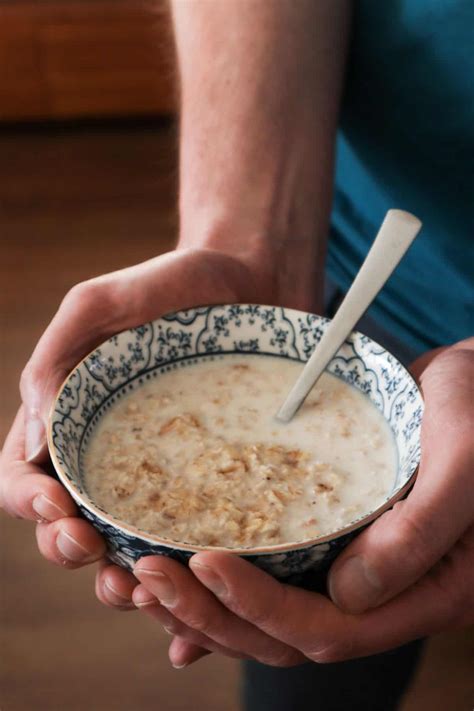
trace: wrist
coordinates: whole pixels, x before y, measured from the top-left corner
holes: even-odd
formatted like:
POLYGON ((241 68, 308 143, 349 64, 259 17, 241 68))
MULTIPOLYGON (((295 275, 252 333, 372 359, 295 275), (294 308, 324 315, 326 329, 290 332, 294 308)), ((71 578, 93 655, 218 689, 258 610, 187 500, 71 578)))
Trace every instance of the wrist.
POLYGON ((185 257, 189 257, 190 261, 200 274, 205 273, 209 284, 209 289, 217 294, 220 301, 225 296, 228 302, 278 303, 276 284, 273 271, 263 259, 257 258, 256 254, 244 254, 228 248, 223 244, 213 243, 205 238, 188 240, 181 237, 176 247, 176 251, 185 257))
POLYGON ((213 259, 218 255, 227 260, 226 264, 234 264, 239 276, 233 283, 239 283, 238 301, 253 300, 258 302, 285 306, 315 312, 321 312, 322 304, 324 251, 320 247, 325 242, 306 235, 290 238, 271 231, 271 227, 266 229, 247 229, 237 220, 224 220, 212 223, 196 220, 188 220, 188 225, 193 225, 193 230, 182 229, 177 247, 178 251, 196 250, 213 259))

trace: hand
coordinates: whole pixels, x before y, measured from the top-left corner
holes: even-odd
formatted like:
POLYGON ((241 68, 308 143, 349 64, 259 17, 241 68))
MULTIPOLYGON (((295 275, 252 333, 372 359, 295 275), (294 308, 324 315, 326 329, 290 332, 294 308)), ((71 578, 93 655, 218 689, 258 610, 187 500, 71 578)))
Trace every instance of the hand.
MULTIPOLYGON (((270 299, 271 279, 266 279, 265 270, 259 270, 258 281, 254 269, 243 260, 231 257, 210 249, 186 249, 161 256, 139 265, 97 278, 75 286, 66 297, 38 344, 22 375, 21 388, 23 402, 5 443, 1 461, 0 484, 0 504, 10 515, 37 521, 37 538, 40 551, 51 562, 73 568, 99 560, 105 555, 105 544, 94 528, 82 518, 78 518, 76 506, 64 487, 45 472, 49 465, 45 440, 45 430, 49 408, 58 388, 66 375, 82 357, 111 334, 152 319, 166 312, 196 304, 270 299)), ((97 594, 102 601, 121 609, 135 609, 130 597, 137 582, 132 575, 116 566, 103 563, 98 575, 97 594)))
POLYGON ((383 515, 354 541, 338 558, 330 572, 329 586, 331 599, 283 584, 236 556, 215 552, 198 553, 191 560, 189 571, 170 559, 155 557, 140 559, 134 571, 141 584, 133 592, 133 601, 146 613, 161 622, 175 637, 170 648, 170 660, 177 667, 189 664, 210 651, 256 659, 270 665, 290 666, 303 661, 334 662, 382 652, 411 640, 474 621, 474 489, 472 485, 474 462, 472 433, 474 429, 474 338, 441 352, 426 356, 415 365, 415 370, 423 369, 420 380, 426 406, 422 429, 422 457, 418 478, 410 495, 383 515))

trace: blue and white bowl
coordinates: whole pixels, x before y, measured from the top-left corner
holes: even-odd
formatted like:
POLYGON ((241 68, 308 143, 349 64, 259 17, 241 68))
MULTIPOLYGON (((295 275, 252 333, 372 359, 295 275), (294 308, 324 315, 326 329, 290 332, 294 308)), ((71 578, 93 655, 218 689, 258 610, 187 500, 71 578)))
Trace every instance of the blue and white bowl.
MULTIPOLYGON (((304 362, 309 358, 330 321, 319 316, 285 308, 261 305, 236 304, 230 305, 204 306, 175 313, 115 335, 87 356, 72 372, 62 386, 53 405, 48 431, 49 451, 58 476, 77 503, 82 515, 94 525, 107 541, 109 559, 128 569, 142 556, 154 554, 167 555, 186 564, 194 553, 205 548, 153 535, 114 518, 90 499, 85 488, 81 468, 83 453, 99 420, 120 399, 136 388, 170 370, 192 366, 202 359, 219 359, 234 353, 269 355, 304 362)), ((382 413, 393 431, 398 451, 398 472, 392 489, 383 504, 338 531, 301 543, 283 544, 265 547, 231 549, 238 554, 278 578, 304 587, 315 587, 340 551, 365 527, 406 494, 414 481, 420 458, 420 432, 423 408, 421 395, 413 379, 396 358, 375 342, 355 331, 330 362, 328 370, 364 393, 382 413)))

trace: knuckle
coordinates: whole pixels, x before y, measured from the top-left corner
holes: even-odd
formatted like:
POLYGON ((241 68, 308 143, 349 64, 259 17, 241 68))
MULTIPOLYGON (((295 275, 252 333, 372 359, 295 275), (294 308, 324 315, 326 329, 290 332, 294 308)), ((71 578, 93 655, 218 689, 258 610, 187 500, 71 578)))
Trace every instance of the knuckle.
POLYGON ((404 549, 409 549, 410 558, 415 559, 420 569, 428 569, 432 563, 433 554, 432 547, 432 535, 427 535, 425 528, 421 522, 411 515, 405 515, 400 517, 396 531, 396 543, 404 549))
POLYGON ((44 558, 49 562, 67 567, 67 561, 59 560, 56 552, 54 546, 50 544, 48 533, 48 524, 41 523, 36 525, 36 537, 38 549, 43 558, 44 558))
POLYGON ((30 374, 31 372, 31 368, 29 360, 26 365, 24 367, 21 373, 20 378, 20 388, 21 388, 28 384, 30 380, 31 376, 30 374))
POLYGON ((6 476, 2 475, 0 478, 0 509, 4 510, 7 515, 18 519, 31 518, 25 514, 22 507, 18 505, 18 502, 14 492, 15 481, 12 476, 7 483, 6 476))
POLYGON ((123 308, 123 294, 121 299, 118 289, 114 288, 112 283, 101 278, 96 278, 76 284, 66 295, 60 307, 60 311, 68 310, 80 315, 87 313, 93 313, 93 322, 90 327, 100 330, 107 329, 112 321, 116 318, 123 308))
POLYGON ((102 288, 93 280, 89 280, 87 281, 81 282, 73 286, 67 293, 63 300, 61 307, 73 308, 86 307, 89 305, 99 297, 99 290, 102 288))
POLYGON ((30 359, 25 366, 20 376, 19 387, 20 385, 20 391, 24 399, 26 394, 33 384, 37 382, 40 378, 41 374, 36 368, 32 360, 30 359))

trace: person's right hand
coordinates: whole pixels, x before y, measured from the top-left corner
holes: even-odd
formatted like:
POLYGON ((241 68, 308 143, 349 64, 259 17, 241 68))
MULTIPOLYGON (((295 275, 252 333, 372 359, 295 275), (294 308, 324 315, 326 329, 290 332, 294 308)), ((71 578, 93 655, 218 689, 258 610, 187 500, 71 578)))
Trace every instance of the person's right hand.
MULTIPOLYGON (((272 277, 262 269, 257 270, 243 259, 234 258, 211 249, 187 249, 166 254, 141 264, 78 284, 65 297, 58 311, 38 343, 22 374, 21 383, 22 406, 18 412, 3 449, 0 472, 0 505, 10 515, 35 521, 38 546, 43 556, 51 562, 70 568, 75 568, 101 559, 105 556, 105 543, 93 527, 77 515, 76 506, 64 487, 45 472, 50 465, 45 437, 48 414, 57 391, 67 374, 89 352, 112 334, 158 317, 167 312, 203 304, 245 301, 272 303, 272 277)), ((137 582, 129 572, 103 561, 99 571, 96 588, 97 595, 104 603, 123 609, 133 609, 131 594, 137 582)))

